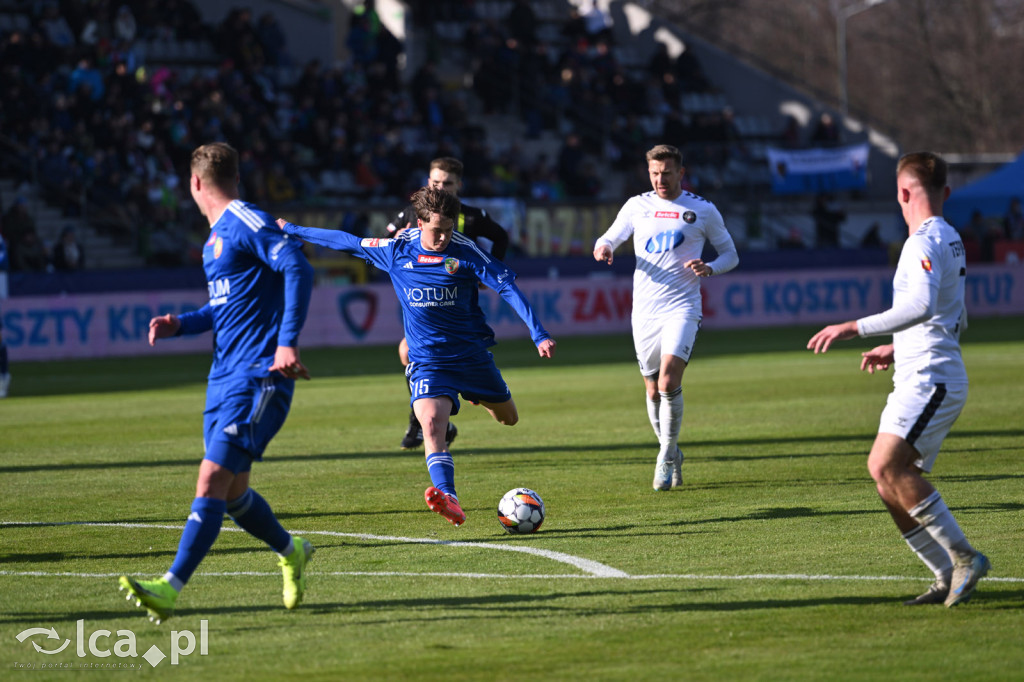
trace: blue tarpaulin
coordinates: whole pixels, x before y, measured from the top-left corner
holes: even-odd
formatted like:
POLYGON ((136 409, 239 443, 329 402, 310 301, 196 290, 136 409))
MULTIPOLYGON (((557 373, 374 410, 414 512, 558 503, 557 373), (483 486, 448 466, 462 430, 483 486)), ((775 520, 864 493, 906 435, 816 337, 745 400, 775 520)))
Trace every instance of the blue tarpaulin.
POLYGON ((952 193, 950 199, 945 203, 944 212, 947 221, 958 227, 966 226, 975 210, 981 211, 984 217, 998 217, 1006 214, 1011 198, 1016 197, 1024 199, 1024 153, 1015 160, 1006 164, 995 171, 972 183, 958 189, 952 193))

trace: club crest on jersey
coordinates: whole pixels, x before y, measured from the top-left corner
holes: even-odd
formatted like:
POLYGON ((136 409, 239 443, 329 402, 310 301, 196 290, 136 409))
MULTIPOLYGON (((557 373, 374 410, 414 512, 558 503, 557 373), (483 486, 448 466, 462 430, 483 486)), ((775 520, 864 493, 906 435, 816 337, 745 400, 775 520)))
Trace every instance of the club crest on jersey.
POLYGON ((927 272, 932 272, 932 263, 930 259, 922 259, 921 262, 922 268, 927 272))
POLYGON ((684 212, 682 217, 685 222, 691 224, 696 221, 696 216, 695 212, 691 211, 684 212))
POLYGON ((458 270, 460 266, 459 262, 456 258, 444 258, 444 265, 445 269, 448 274, 455 274, 458 270))
POLYGON ((657 211, 654 215, 655 218, 660 218, 679 219, 679 213, 674 211, 657 211))
POLYGON ((214 257, 215 259, 219 258, 223 251, 223 239, 219 237, 216 237, 214 245, 214 257))
POLYGON ((432 256, 424 254, 420 254, 417 260, 419 263, 436 264, 443 262, 446 259, 442 256, 432 256))

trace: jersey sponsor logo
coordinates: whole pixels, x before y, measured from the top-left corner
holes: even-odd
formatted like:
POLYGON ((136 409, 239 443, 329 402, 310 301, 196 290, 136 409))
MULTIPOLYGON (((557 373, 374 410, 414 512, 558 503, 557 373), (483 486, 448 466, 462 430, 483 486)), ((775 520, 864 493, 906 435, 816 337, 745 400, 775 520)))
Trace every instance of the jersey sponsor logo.
POLYGON ((450 287, 426 287, 404 288, 403 290, 409 305, 413 307, 442 307, 453 306, 457 304, 458 296, 458 286, 450 287))
POLYGON ((211 306, 218 306, 226 303, 231 290, 230 281, 227 277, 221 279, 208 282, 208 290, 211 306))
POLYGON ((444 261, 444 256, 432 256, 424 254, 420 254, 418 257, 417 262, 422 263, 432 264, 436 264, 440 263, 444 261))
POLYGON ((444 265, 445 269, 448 274, 454 274, 459 270, 460 264, 458 260, 454 258, 444 258, 444 265))
POLYGON ((679 219, 679 213, 674 211, 657 211, 654 215, 655 218, 662 218, 679 219))
POLYGON ((696 216, 695 212, 691 211, 687 211, 682 215, 683 219, 686 223, 693 224, 696 220, 696 216))
POLYGON ((393 239, 387 238, 365 238, 360 241, 360 245, 364 247, 383 247, 388 245, 393 239))
POLYGON ((216 259, 220 257, 223 251, 223 239, 217 236, 214 246, 214 258, 216 259))
POLYGON ((659 253, 673 250, 684 242, 684 236, 682 230, 668 230, 652 237, 646 242, 645 249, 646 253, 659 253))
POLYGON ((927 272, 932 272, 932 263, 930 259, 922 259, 921 262, 922 268, 927 272))

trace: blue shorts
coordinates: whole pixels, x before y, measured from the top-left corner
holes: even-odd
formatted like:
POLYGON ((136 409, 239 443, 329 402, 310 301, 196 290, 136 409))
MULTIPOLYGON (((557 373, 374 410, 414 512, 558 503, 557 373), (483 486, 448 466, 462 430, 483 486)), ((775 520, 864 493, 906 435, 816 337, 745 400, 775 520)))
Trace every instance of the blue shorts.
POLYGON ((265 448, 284 423, 289 411, 294 391, 295 380, 272 375, 267 377, 233 376, 225 379, 211 380, 208 385, 206 407, 204 413, 204 436, 205 458, 238 473, 250 470, 253 460, 261 460, 265 448))
POLYGON ((460 408, 459 395, 472 402, 502 403, 511 399, 511 394, 489 351, 485 351, 456 364, 448 364, 412 362, 407 366, 406 371, 412 393, 410 400, 410 406, 419 398, 448 396, 452 401, 453 405, 451 415, 457 415, 460 408))

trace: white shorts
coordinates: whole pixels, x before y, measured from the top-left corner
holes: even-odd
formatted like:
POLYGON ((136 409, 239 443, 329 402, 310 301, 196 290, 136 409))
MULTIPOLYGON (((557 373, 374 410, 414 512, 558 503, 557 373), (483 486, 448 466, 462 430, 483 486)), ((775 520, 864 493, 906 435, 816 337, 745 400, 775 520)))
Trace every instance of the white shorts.
POLYGON ((700 316, 687 316, 679 315, 657 320, 647 320, 639 325, 634 320, 633 331, 635 351, 642 375, 646 377, 654 376, 660 372, 662 355, 674 355, 688 363, 701 322, 700 316))
POLYGON ((881 416, 878 432, 894 434, 904 439, 915 448, 920 456, 914 464, 925 472, 930 472, 943 441, 965 405, 969 387, 966 383, 940 384, 897 385, 888 397, 886 406, 881 416))

